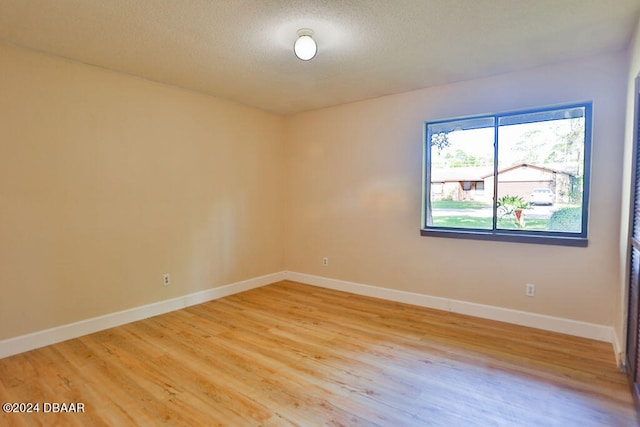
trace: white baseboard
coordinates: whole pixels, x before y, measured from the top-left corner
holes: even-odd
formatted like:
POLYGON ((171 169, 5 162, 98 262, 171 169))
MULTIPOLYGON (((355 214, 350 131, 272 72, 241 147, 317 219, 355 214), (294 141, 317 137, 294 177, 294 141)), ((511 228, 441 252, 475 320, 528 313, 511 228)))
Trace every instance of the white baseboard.
POLYGON ((0 341, 0 358, 6 357, 52 344, 187 307, 263 286, 283 280, 289 280, 316 286, 399 302, 495 320, 597 340, 611 343, 619 359, 621 349, 612 327, 516 310, 391 289, 300 273, 284 271, 210 289, 155 303, 129 309, 0 341))
POLYGON ((292 281, 378 298, 478 317, 546 330, 611 343, 617 356, 620 347, 615 336, 614 327, 516 310, 462 301, 385 288, 294 272, 285 272, 285 278, 292 281))
POLYGON ((612 343, 613 347, 616 357, 616 361, 618 368, 623 369, 626 362, 625 359, 625 355, 624 351, 617 334, 614 332, 612 332, 612 343))
POLYGON ((194 293, 171 299, 129 309, 60 326, 0 341, 0 358, 6 357, 103 330, 202 303, 277 282, 285 279, 285 272, 279 272, 194 293))

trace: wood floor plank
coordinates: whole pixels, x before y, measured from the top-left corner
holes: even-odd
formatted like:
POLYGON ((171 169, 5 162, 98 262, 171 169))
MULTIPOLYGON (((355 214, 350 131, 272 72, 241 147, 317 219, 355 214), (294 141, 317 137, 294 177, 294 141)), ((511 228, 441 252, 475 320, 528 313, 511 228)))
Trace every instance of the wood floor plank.
POLYGON ((361 296, 285 281, 0 360, 0 401, 5 402, 83 402, 85 413, 0 413, 0 425, 19 426, 130 426, 166 425, 273 426, 636 426, 638 421, 625 375, 617 370, 611 346, 606 343, 361 296))

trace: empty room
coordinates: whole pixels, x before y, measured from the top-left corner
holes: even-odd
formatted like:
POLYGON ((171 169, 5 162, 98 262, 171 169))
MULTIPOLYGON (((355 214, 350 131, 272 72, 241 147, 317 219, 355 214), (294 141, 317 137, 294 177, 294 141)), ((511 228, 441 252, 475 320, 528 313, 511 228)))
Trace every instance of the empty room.
POLYGON ((640 0, 402 0, 398 1, 216 0, 0 0, 0 426, 635 426, 640 406, 640 156, 640 0))

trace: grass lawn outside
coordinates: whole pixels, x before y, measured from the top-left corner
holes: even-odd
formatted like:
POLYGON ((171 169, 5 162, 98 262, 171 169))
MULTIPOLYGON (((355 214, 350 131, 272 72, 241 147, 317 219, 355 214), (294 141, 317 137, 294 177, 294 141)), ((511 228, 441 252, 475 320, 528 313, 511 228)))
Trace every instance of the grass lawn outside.
POLYGON ((493 207, 491 203, 482 202, 478 201, 462 201, 444 200, 439 201, 431 201, 431 207, 435 209, 475 209, 488 208, 493 207))
MULTIPOLYGON (((437 216, 433 217, 433 226, 439 227, 462 228, 483 229, 492 230, 492 217, 483 217, 461 216, 457 216, 437 216)), ((548 219, 525 219, 525 228, 519 228, 511 219, 505 218, 499 218, 497 226, 498 229, 515 230, 520 230, 543 231, 547 230, 548 219)))
MULTIPOLYGON (((497 230, 546 231, 580 232, 581 226, 581 206, 567 205, 562 206, 546 207, 535 207, 524 211, 525 228, 520 228, 515 222, 515 217, 499 217, 497 223, 497 230)), ((439 227, 473 229, 492 230, 492 204, 479 201, 464 201, 442 200, 431 202, 433 226, 439 227)))

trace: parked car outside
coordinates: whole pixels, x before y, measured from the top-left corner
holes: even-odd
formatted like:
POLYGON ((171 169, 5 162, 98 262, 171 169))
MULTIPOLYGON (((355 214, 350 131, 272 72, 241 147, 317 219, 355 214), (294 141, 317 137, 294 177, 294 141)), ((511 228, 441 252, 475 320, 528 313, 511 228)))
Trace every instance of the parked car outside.
POLYGON ((530 202, 535 205, 552 205, 554 201, 554 196, 553 192, 549 189, 545 188, 537 188, 532 191, 530 198, 530 202))

